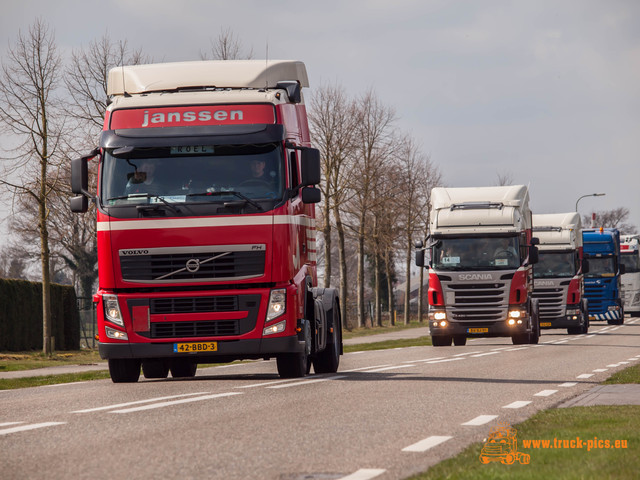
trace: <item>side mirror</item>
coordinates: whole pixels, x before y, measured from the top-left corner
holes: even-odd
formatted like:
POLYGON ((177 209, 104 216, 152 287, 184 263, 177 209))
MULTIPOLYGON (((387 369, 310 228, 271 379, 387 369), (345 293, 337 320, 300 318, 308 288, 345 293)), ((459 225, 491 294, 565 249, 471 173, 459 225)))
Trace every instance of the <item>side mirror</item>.
POLYGON ((321 192, 319 188, 306 187, 301 190, 301 196, 302 202, 306 204, 319 203, 321 200, 321 192))
POLYGON ((71 160, 71 189, 74 194, 80 194, 84 195, 88 188, 88 157, 82 157, 71 160))
POLYGON ((532 246, 535 246, 540 244, 539 238, 535 237, 532 237, 530 242, 532 246))
POLYGON ((70 199, 70 210, 74 213, 83 213, 87 212, 88 208, 88 198, 84 195, 80 195, 70 199))
POLYGON ((305 148, 301 150, 301 177, 302 181, 301 185, 304 186, 316 185, 320 183, 321 179, 321 174, 320 153, 318 149, 312 148, 305 148))
POLYGON ((539 259, 538 248, 535 246, 530 246, 529 249, 529 264, 534 264, 538 263, 539 259))
POLYGON ((622 275, 626 273, 626 265, 624 264, 620 264, 619 266, 620 274, 622 275))
POLYGON ((425 265, 425 250, 421 248, 420 248, 416 250, 415 259, 415 265, 419 267, 424 267, 425 265))
POLYGON ((589 273, 589 261, 585 259, 583 259, 581 265, 582 273, 585 274, 589 273))

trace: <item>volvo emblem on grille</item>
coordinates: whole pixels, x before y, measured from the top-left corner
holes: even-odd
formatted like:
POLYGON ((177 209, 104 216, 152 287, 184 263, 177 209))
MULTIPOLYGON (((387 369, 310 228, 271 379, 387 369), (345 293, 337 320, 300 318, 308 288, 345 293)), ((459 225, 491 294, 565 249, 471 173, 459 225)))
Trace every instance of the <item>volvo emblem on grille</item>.
POLYGON ((200 266, 200 261, 197 259, 191 258, 193 259, 189 259, 186 263, 186 268, 188 272, 193 273, 197 272, 199 270, 200 266))

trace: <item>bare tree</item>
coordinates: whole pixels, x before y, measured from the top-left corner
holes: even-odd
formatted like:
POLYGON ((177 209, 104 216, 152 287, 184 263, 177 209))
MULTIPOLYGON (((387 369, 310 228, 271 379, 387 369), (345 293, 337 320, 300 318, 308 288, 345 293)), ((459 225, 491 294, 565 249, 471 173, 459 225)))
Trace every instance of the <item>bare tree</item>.
POLYGON ((349 194, 346 168, 349 157, 353 155, 354 147, 354 133, 357 126, 354 101, 347 98, 342 87, 335 85, 321 87, 316 90, 309 104, 309 124, 314 142, 321 152, 323 172, 323 180, 320 186, 323 198, 320 230, 323 234, 325 267, 324 286, 329 288, 332 277, 332 217, 338 237, 338 254, 340 286, 339 291, 342 319, 347 319, 348 288, 347 267, 345 249, 345 233, 341 215, 342 206, 349 194))
POLYGON ((357 324, 360 328, 365 322, 365 244, 369 214, 374 202, 374 192, 382 170, 385 164, 389 162, 392 154, 393 126, 395 119, 395 114, 392 108, 382 105, 373 92, 369 91, 358 100, 358 127, 356 133, 357 150, 351 166, 350 178, 353 195, 350 207, 353 215, 356 219, 356 234, 358 257, 357 282, 357 324))
MULTIPOLYGON (((625 207, 621 207, 606 211, 599 211, 595 213, 595 227, 612 228, 617 228, 621 234, 632 234, 637 232, 636 227, 628 222, 628 218, 630 213, 629 209, 625 207)), ((592 224, 591 215, 583 215, 583 227, 587 228, 592 224)))
POLYGON ((42 276, 43 322, 43 352, 51 355, 50 257, 49 234, 49 199, 58 181, 59 151, 61 132, 63 127, 55 94, 61 71, 61 59, 57 52, 54 35, 43 21, 38 19, 29 29, 28 34, 19 33, 15 44, 9 46, 7 60, 3 63, 0 84, 0 123, 19 142, 5 167, 0 184, 19 198, 27 197, 38 206, 37 224, 33 228, 39 233, 42 276), (19 172, 14 176, 9 172, 19 172))
POLYGON ((513 176, 510 172, 506 171, 501 173, 499 171, 497 174, 497 186, 506 186, 511 185, 514 183, 513 176))
POLYGON ((200 56, 202 60, 208 60, 210 54, 213 60, 226 60, 249 59, 253 58, 253 51, 251 48, 247 53, 243 53, 244 48, 241 42, 230 28, 222 28, 216 39, 210 41, 210 52, 201 52, 200 56))

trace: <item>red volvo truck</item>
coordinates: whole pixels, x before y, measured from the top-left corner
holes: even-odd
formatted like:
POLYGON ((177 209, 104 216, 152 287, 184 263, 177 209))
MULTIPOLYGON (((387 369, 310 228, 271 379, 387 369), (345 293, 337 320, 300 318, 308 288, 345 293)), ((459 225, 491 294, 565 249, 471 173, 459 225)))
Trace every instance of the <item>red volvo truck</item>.
POLYGON ((72 161, 72 212, 87 212, 89 199, 97 206, 99 288, 94 300, 97 304, 100 356, 108 361, 112 382, 137 382, 141 368, 145 378, 194 377, 198 363, 228 362, 238 359, 275 359, 281 377, 300 377, 309 373, 312 364, 316 373, 336 372, 342 352, 342 322, 336 289, 317 288, 315 203, 320 202, 320 159, 318 150, 311 147, 306 112, 301 89, 309 86, 305 65, 298 61, 243 61, 184 62, 117 67, 108 72, 108 105, 99 147, 88 155, 72 161), (88 191, 88 161, 97 162, 98 179, 96 196, 88 191))

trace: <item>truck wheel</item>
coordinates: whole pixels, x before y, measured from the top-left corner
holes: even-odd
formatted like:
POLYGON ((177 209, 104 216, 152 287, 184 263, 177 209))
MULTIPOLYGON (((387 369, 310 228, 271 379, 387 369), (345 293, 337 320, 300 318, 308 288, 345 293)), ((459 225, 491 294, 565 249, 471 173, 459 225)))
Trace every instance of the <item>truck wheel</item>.
POLYGON ((173 378, 183 378, 194 377, 196 373, 197 369, 197 363, 190 359, 184 358, 179 359, 174 359, 171 363, 170 370, 173 378))
POLYGON ((453 344, 456 346, 462 346, 466 345, 467 338, 463 336, 454 336, 453 339, 453 344))
POLYGON ((300 353, 290 353, 278 355, 276 358, 277 369, 281 378, 297 378, 304 377, 308 370, 308 363, 309 359, 305 352, 300 353))
POLYGON ((160 379, 167 378, 169 371, 169 367, 166 361, 160 360, 146 360, 142 362, 142 371, 145 378, 150 379, 160 379))
POLYGON ((521 334, 513 335, 512 338, 512 342, 514 345, 518 345, 527 344, 529 339, 529 335, 525 333, 526 334, 521 334))
POLYGON ((539 307, 538 301, 534 299, 531 304, 531 309, 533 321, 533 326, 532 331, 528 335, 528 341, 525 343, 532 344, 539 344, 540 330, 539 307))
POLYGON ((450 346, 452 342, 452 338, 451 336, 443 335, 440 335, 431 337, 433 347, 437 347, 446 346, 450 346))
POLYGON ((134 383, 138 381, 140 374, 141 361, 138 359, 108 359, 109 372, 113 383, 134 383))
POLYGON ((334 330, 328 333, 326 347, 323 351, 316 355, 313 361, 313 365, 315 373, 333 373, 337 372, 339 364, 341 351, 341 324, 338 303, 334 300, 331 310, 327 314, 327 327, 334 330))

